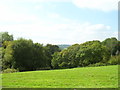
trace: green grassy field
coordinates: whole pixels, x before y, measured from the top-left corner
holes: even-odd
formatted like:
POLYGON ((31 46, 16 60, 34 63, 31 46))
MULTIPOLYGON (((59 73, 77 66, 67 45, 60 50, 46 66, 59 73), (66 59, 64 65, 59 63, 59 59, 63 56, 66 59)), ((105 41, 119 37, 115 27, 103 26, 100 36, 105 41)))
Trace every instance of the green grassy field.
POLYGON ((6 73, 2 74, 2 81, 3 87, 16 88, 117 88, 118 86, 118 65, 112 65, 114 66, 109 66, 93 67, 77 68, 69 69, 53 70, 35 71, 26 72, 10 73, 6 73))

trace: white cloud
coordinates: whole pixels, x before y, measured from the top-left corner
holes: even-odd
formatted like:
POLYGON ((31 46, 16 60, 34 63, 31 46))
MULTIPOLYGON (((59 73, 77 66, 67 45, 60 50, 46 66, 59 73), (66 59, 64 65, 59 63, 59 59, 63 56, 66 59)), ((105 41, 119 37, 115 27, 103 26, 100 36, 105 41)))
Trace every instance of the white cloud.
POLYGON ((53 18, 60 18, 60 15, 56 13, 48 13, 48 17, 53 18))
MULTIPOLYGON (((5 0, 3 1, 1 0, 1 2, 5 2, 9 3, 13 2, 12 3, 18 2, 22 2, 27 3, 25 2, 29 3, 28 2, 34 3, 49 2, 67 2, 72 3, 78 7, 81 8, 85 8, 97 10, 105 11, 109 11, 118 10, 118 4, 119 0, 5 0)), ((34 7, 37 9, 41 9, 43 7, 39 6, 34 7)))
MULTIPOLYGON (((102 40, 109 37, 114 36, 118 37, 117 36, 116 30, 115 33, 109 25, 99 24, 92 24, 88 22, 86 23, 82 23, 82 24, 73 20, 65 18, 61 16, 57 13, 51 12, 48 13, 46 11, 47 14, 44 18, 40 20, 41 17, 37 15, 29 13, 27 13, 25 9, 24 13, 23 11, 25 8, 20 7, 20 9, 18 9, 18 7, 15 8, 22 11, 17 12, 13 11, 9 5, 5 5, 2 3, 0 3, 0 24, 1 22, 5 22, 7 23, 6 24, 0 25, 0 31, 7 31, 14 35, 16 37, 14 38, 20 37, 32 39, 35 42, 44 43, 44 44, 48 43, 57 44, 68 44, 81 43, 90 40, 99 39, 97 40, 102 40), (19 22, 23 24, 18 24, 15 22, 19 22), (32 24, 28 24, 31 22, 32 22, 32 24), (25 23, 26 21, 27 23, 27 24, 25 23), (9 21, 9 24, 7 24, 8 23, 9 21), (11 23, 12 21, 12 25, 11 23)), ((96 9, 103 10, 103 8, 101 9, 100 6, 101 6, 105 7, 104 10, 105 12, 105 10, 110 11, 108 10, 113 10, 115 9, 110 9, 110 7, 106 8, 105 4, 108 2, 104 3, 99 3, 101 4, 97 5, 98 4, 91 6, 93 2, 92 1, 95 1, 97 4, 96 0, 90 0, 91 2, 89 6, 87 7, 85 1, 87 0, 78 0, 83 4, 82 8, 92 8, 92 9, 96 8, 96 9)), ((48 1, 54 1, 56 2, 57 0, 18 0, 20 1, 34 2, 38 2, 43 1, 41 2, 48 1)), ((42 9, 45 7, 39 6, 32 7, 35 9, 42 9)), ((60 2, 70 2, 70 0, 58 0, 60 2)), ((79 3, 78 1, 78 6, 81 7, 79 3)), ((18 2, 15 0, 11 0, 9 1, 14 1, 18 2)), ((74 3, 76 5, 77 5, 75 1, 74 3)), ((105 2, 103 0, 101 1, 105 2)), ((108 6, 110 5, 109 3, 108 6)), ((4 0, 6 1, 8 0, 4 0)), ((10 5, 12 5, 11 3, 10 5)))
POLYGON ((97 39, 98 40, 104 40, 104 39, 109 37, 116 36, 117 38, 116 32, 112 31, 111 27, 106 25, 101 24, 97 24, 83 23, 85 24, 75 23, 59 24, 50 24, 52 25, 40 23, 35 23, 37 24, 24 24, 14 25, 10 25, 0 26, 0 29, 3 31, 7 31, 14 35, 16 38, 19 37, 23 37, 28 39, 32 39, 35 42, 44 43, 44 44, 48 43, 57 44, 68 44, 83 43, 83 42, 97 39))
POLYGON ((23 12, 21 8, 22 14, 20 11, 19 13, 14 11, 13 10, 11 7, 4 4, 0 3, 0 22, 21 22, 30 21, 28 22, 32 21, 36 21, 39 19, 34 15, 30 15, 28 14, 23 12))
POLYGON ((85 8, 98 10, 107 11, 117 10, 118 8, 118 0, 72 0, 73 4, 80 8, 85 8))
POLYGON ((44 8, 42 5, 38 5, 34 7, 36 10, 40 10, 44 8))

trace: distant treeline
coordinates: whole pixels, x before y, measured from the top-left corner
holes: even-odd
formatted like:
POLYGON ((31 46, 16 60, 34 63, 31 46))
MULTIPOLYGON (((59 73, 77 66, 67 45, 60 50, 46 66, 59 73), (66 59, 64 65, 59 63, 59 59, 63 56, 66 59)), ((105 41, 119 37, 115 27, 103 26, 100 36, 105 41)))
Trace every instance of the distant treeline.
POLYGON ((0 60, 1 62, 2 60, 1 65, 3 71, 9 68, 12 69, 16 69, 20 71, 29 71, 33 70, 50 69, 69 68, 77 67, 94 66, 109 65, 113 65, 118 64, 118 58, 120 58, 120 41, 119 41, 114 37, 105 39, 105 40, 101 42, 97 40, 89 41, 86 42, 81 44, 75 44, 67 48, 62 50, 56 45, 48 44, 45 46, 39 43, 33 43, 33 42, 30 38, 29 40, 22 38, 20 38, 16 40, 14 40, 13 35, 9 35, 9 33, 7 32, 0 32, 0 36, 3 38, 0 38, 0 56, 1 56, 0 60))

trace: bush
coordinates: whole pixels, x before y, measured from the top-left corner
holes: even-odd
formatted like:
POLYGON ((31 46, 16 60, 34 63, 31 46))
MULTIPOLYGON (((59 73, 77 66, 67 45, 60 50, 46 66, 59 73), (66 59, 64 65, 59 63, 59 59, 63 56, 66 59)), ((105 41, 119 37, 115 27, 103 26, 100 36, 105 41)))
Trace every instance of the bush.
POLYGON ((115 65, 119 64, 120 62, 120 54, 119 56, 115 56, 111 57, 109 61, 108 60, 108 64, 115 65))
POLYGON ((58 66, 62 69, 68 68, 68 64, 66 62, 63 62, 58 66))
POLYGON ((3 73, 11 73, 18 72, 18 70, 16 69, 12 69, 8 68, 4 70, 3 69, 3 73))
POLYGON ((106 66, 108 64, 104 63, 98 62, 100 63, 91 64, 87 66, 92 67, 102 66, 106 66))

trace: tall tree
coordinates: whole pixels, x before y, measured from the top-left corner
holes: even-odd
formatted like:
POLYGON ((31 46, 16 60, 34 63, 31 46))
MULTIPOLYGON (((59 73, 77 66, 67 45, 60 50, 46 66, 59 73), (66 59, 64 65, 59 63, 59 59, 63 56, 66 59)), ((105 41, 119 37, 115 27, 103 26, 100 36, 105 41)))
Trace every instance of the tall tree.
POLYGON ((63 50, 59 53, 55 53, 53 56, 52 62, 52 66, 55 68, 68 68, 80 66, 82 67, 83 66, 87 66, 91 64, 94 64, 100 62, 107 62, 109 60, 110 54, 106 46, 102 45, 100 41, 90 41, 86 42, 82 44, 78 45, 78 44, 73 45, 69 47, 68 48, 68 49, 63 50))
POLYGON ((57 45, 47 44, 45 47, 45 52, 47 59, 47 63, 48 67, 52 68, 51 62, 52 58, 52 55, 56 52, 60 52, 61 51, 59 47, 57 45))
POLYGON ((33 70, 39 69, 45 67, 46 65, 44 50, 42 49, 44 49, 42 45, 37 43, 34 44, 32 40, 28 40, 21 38, 19 40, 15 40, 13 43, 13 47, 12 45, 13 50, 13 54, 14 62, 13 66, 16 70, 17 67, 20 71, 33 70))
POLYGON ((13 60, 13 51, 12 46, 13 42, 9 41, 5 41, 4 44, 6 47, 7 48, 2 47, 1 50, 2 48, 2 68, 3 70, 8 68, 12 68, 13 60))
POLYGON ((13 35, 11 35, 7 32, 0 32, 0 43, 3 43, 5 41, 13 41, 13 35))
POLYGON ((112 57, 112 55, 116 55, 116 53, 118 49, 118 40, 114 37, 110 38, 108 38, 103 41, 102 44, 109 48, 109 53, 110 51, 112 57))

